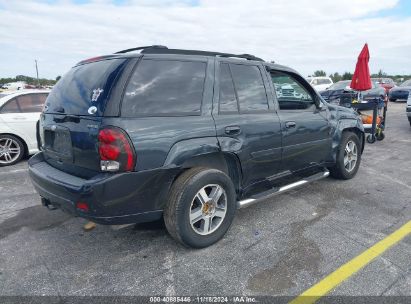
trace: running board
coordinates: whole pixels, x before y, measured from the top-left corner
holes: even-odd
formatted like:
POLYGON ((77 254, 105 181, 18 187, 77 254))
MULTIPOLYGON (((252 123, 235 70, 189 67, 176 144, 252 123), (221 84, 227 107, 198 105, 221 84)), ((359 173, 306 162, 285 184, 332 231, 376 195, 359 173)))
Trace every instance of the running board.
POLYGON ((329 176, 329 172, 327 169, 326 171, 318 173, 298 181, 281 187, 266 191, 259 195, 256 195, 253 199, 253 197, 239 201, 237 201, 237 208, 239 209, 247 207, 260 201, 275 195, 283 193, 293 189, 295 189, 301 186, 311 182, 316 181, 329 176))

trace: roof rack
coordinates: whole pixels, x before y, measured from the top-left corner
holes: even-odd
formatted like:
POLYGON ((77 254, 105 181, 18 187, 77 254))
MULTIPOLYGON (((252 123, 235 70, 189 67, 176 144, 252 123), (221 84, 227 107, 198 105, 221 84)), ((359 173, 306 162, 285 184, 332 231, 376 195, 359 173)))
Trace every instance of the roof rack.
POLYGON ((127 53, 132 51, 143 50, 151 48, 160 49, 167 49, 167 47, 166 46, 158 45, 153 45, 149 46, 145 46, 132 48, 123 50, 114 53, 116 54, 120 54, 127 53))
POLYGON ((141 53, 148 54, 174 54, 189 55, 212 56, 218 57, 235 58, 240 58, 248 60, 263 61, 264 60, 253 55, 247 54, 232 54, 228 53, 214 52, 194 50, 170 49, 165 46, 157 45, 153 45, 151 46, 139 47, 127 49, 115 53, 118 54, 125 53, 138 50, 141 50, 141 53))

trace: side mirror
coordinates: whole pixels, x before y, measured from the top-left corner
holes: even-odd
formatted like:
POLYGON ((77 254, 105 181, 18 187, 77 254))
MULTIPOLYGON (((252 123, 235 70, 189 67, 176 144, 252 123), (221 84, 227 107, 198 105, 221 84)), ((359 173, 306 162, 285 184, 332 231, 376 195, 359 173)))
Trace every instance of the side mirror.
POLYGON ((317 110, 317 111, 321 111, 325 110, 325 106, 324 104, 319 97, 315 99, 317 100, 316 101, 315 103, 317 110))

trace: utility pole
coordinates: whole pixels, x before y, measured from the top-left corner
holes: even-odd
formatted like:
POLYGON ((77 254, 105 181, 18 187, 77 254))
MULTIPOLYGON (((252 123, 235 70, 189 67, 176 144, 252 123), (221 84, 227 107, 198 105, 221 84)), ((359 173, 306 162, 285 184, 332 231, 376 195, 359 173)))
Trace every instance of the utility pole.
POLYGON ((36 73, 37 77, 37 86, 40 87, 39 78, 38 69, 37 60, 35 60, 36 73))

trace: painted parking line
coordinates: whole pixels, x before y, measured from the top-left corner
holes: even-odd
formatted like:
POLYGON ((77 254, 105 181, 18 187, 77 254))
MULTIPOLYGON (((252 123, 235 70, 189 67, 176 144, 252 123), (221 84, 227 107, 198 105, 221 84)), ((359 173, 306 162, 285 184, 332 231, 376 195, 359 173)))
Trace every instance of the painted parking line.
POLYGON ((362 253, 345 264, 343 265, 316 284, 291 301, 290 304, 302 304, 315 303, 320 298, 332 290, 368 264, 377 257, 384 253, 384 252, 410 234, 411 234, 411 220, 397 230, 362 253))

